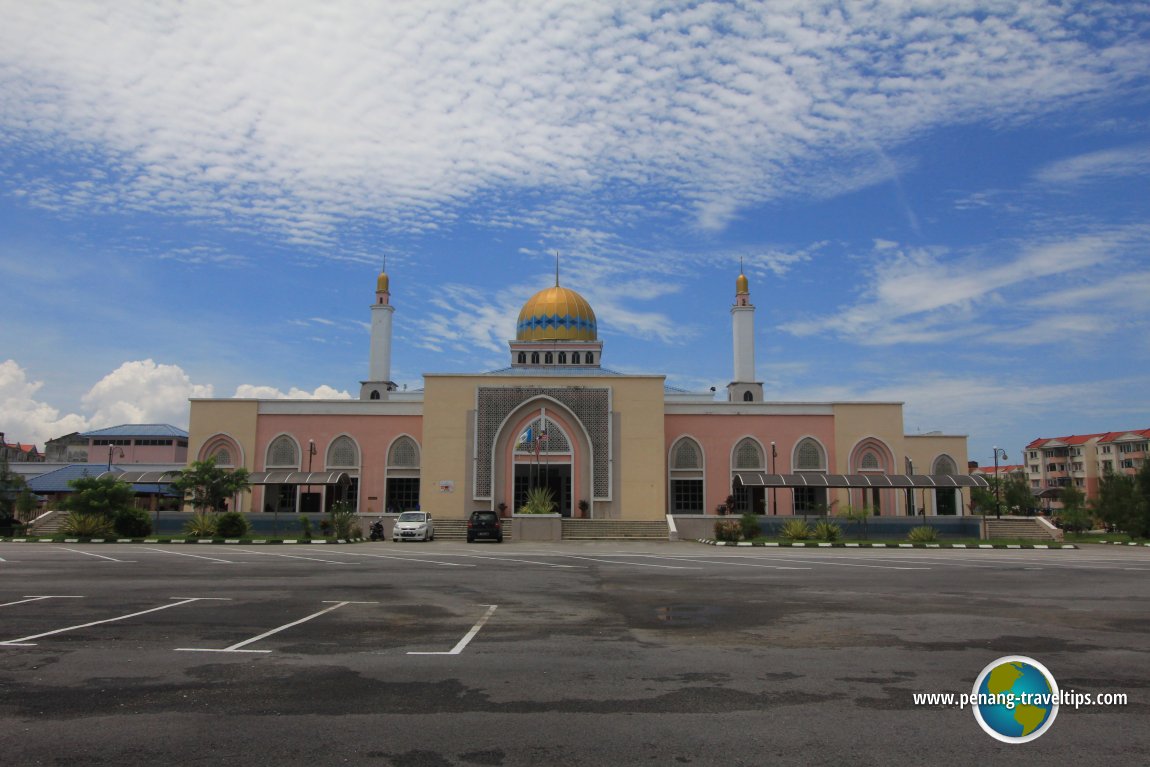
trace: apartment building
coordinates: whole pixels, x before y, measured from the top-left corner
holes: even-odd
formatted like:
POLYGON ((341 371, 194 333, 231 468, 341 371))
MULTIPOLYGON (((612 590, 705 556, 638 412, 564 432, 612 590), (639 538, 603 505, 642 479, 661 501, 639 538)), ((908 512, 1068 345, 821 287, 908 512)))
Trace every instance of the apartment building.
POLYGON ((1062 487, 1073 486, 1085 493, 1087 499, 1097 498, 1100 480, 1109 472, 1132 475, 1140 469, 1146 459, 1150 442, 1150 429, 1143 429, 1037 439, 1028 444, 1024 451, 1026 471, 1032 492, 1045 501, 1044 505, 1052 509, 1060 508, 1059 493, 1062 487))

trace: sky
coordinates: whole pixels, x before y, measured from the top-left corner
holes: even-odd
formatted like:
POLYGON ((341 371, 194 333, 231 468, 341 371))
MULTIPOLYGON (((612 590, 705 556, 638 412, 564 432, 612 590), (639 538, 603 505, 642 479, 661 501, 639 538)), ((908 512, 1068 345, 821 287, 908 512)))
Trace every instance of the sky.
POLYGON ((1140 2, 770 0, 760 3, 551 1, 385 2, 0 0, 0 427, 10 441, 38 442, 70 432, 130 422, 188 423, 188 397, 347 397, 367 375, 370 312, 376 276, 386 261, 394 314, 393 379, 414 390, 428 372, 475 372, 507 366, 517 311, 531 295, 553 283, 557 251, 563 284, 587 297, 597 314, 605 368, 666 375, 670 386, 722 394, 733 373, 729 308, 742 262, 756 310, 756 371, 769 401, 901 401, 906 433, 968 434, 970 459, 990 464, 994 445, 1014 459, 1033 438, 1150 427, 1150 5, 1140 2))

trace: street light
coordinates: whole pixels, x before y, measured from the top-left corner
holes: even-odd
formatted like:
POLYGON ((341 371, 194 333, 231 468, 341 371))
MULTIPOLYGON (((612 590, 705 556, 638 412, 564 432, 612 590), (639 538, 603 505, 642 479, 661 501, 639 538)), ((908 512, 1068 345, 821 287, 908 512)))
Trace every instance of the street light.
POLYGON ((110 443, 108 449, 107 470, 110 472, 112 468, 113 453, 117 448, 119 451, 119 457, 124 459, 125 455, 123 448, 110 443))
POLYGON ((999 448, 996 446, 992 448, 994 458, 995 472, 994 476, 995 480, 996 508, 996 518, 1001 520, 1001 502, 1000 498, 1001 492, 1001 480, 998 469, 999 465, 998 463, 1000 456, 1003 461, 1007 461, 1007 455, 1004 449, 999 448))
MULTIPOLYGON (((773 440, 771 443, 771 473, 776 474, 776 461, 777 455, 776 444, 773 440)), ((772 485, 771 492, 771 515, 773 516, 777 515, 776 500, 776 488, 772 485)))

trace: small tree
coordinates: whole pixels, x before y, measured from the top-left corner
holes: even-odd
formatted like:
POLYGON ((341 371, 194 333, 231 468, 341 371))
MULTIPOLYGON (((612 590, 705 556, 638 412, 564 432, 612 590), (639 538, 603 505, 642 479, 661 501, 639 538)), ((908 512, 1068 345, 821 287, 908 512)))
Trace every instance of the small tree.
POLYGON ((1077 532, 1090 529, 1092 525, 1092 519, 1085 505, 1085 494, 1072 484, 1061 488, 1060 497, 1062 505, 1062 510, 1059 517, 1060 522, 1063 529, 1070 532, 1077 532))
POLYGON ((863 540, 868 539, 868 521, 872 513, 871 509, 865 506, 861 507, 854 507, 850 505, 845 505, 839 512, 839 516, 844 518, 861 526, 863 540))
POLYGON ((11 471, 6 454, 0 452, 0 518, 6 518, 11 517, 16 506, 17 499, 26 487, 24 479, 19 475, 11 471))
POLYGON ((217 467, 214 456, 206 460, 193 462, 188 469, 178 472, 171 484, 196 511, 209 512, 219 511, 225 508, 226 502, 237 494, 250 488, 249 473, 244 467, 228 470, 217 467))
POLYGON ((1150 537, 1150 461, 1146 461, 1137 474, 1133 476, 1108 471, 1100 482, 1098 497, 1094 504, 1094 510, 1102 520, 1112 527, 1120 529, 1135 537, 1150 537))
POLYGON ((121 511, 133 507, 134 493, 131 485, 112 476, 91 477, 83 476, 68 483, 74 490, 62 504, 67 510, 83 516, 90 515, 102 516, 110 521, 121 511))

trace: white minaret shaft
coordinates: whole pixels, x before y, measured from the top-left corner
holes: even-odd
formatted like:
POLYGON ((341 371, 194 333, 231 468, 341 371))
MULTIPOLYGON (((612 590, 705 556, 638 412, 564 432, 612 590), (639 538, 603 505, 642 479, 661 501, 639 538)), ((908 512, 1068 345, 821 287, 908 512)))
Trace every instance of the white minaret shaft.
POLYGON ((377 282, 376 303, 372 305, 371 340, 369 362, 369 381, 378 382, 389 382, 391 378, 392 321, 394 309, 389 302, 389 287, 386 273, 381 273, 377 282))
POLYGON ((755 381, 754 324, 754 307, 750 302, 747 278, 741 273, 737 280, 737 290, 735 304, 731 309, 732 321, 733 352, 734 370, 733 382, 746 383, 755 381))

